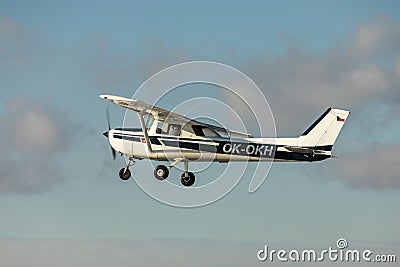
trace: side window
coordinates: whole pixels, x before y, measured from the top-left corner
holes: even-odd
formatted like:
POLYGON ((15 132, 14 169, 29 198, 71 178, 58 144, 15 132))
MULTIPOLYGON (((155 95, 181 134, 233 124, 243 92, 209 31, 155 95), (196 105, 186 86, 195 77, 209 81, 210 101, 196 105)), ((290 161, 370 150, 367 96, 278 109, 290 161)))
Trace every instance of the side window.
POLYGON ((192 128, 194 132, 197 136, 205 136, 205 135, 202 129, 202 126, 197 125, 193 125, 192 128))
POLYGON ((168 134, 171 135, 175 136, 179 136, 181 131, 181 125, 175 124, 170 124, 169 127, 168 134))
POLYGON ((219 137, 220 135, 218 133, 211 129, 204 126, 198 125, 193 125, 192 128, 196 136, 214 137, 219 137))
POLYGON ((220 136, 213 130, 208 128, 204 128, 202 129, 205 136, 208 137, 216 137, 220 136))

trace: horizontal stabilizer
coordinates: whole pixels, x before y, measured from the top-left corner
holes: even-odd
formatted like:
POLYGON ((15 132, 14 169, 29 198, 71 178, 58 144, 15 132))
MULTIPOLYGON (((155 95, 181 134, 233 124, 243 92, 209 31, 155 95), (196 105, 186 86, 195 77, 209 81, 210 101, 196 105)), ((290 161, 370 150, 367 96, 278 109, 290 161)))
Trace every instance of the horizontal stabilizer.
POLYGON ((330 151, 316 149, 312 148, 302 147, 289 146, 285 146, 283 147, 292 152, 303 154, 320 154, 327 155, 325 154, 330 153, 330 151))

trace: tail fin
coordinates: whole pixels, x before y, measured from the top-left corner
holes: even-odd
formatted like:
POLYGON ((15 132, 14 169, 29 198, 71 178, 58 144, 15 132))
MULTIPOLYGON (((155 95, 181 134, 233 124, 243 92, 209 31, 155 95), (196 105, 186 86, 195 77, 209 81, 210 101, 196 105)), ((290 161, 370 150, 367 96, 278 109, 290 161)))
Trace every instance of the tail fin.
POLYGON ((318 146, 323 147, 323 146, 332 147, 340 131, 350 112, 348 111, 337 109, 329 108, 299 137, 298 142, 298 146, 314 147, 318 146))

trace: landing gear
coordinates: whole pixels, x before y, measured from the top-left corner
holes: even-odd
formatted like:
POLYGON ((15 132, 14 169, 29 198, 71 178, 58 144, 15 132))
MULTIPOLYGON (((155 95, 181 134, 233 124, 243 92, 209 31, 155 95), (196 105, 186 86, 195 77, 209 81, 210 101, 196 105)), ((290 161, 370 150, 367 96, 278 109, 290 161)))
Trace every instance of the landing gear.
POLYGON ((170 165, 168 167, 163 165, 158 165, 154 170, 154 175, 156 179, 160 180, 164 180, 168 177, 169 173, 169 169, 173 167, 178 163, 182 161, 184 162, 184 172, 181 176, 181 183, 185 186, 191 186, 194 184, 195 180, 195 175, 192 173, 188 171, 188 161, 183 159, 175 159, 175 161, 170 165))
POLYGON ((181 182, 183 185, 189 187, 187 186, 192 186, 194 184, 195 180, 195 175, 191 172, 187 172, 187 175, 186 173, 182 173, 181 178, 181 182))
POLYGON ((154 176, 159 180, 163 180, 167 178, 169 174, 169 170, 168 167, 167 167, 163 165, 159 165, 155 168, 154 172, 154 176))
POLYGON ((127 168, 122 168, 119 172, 119 176, 122 180, 126 181, 124 180, 128 180, 131 176, 131 173, 129 169, 127 168))
POLYGON ((169 169, 170 169, 176 165, 178 163, 182 161, 182 159, 175 159, 173 163, 167 167, 168 166, 160 165, 159 165, 155 168, 154 173, 155 178, 159 180, 164 180, 168 177, 169 173, 169 169))
POLYGON ((188 161, 184 161, 184 171, 185 171, 181 176, 181 183, 185 186, 192 186, 194 184, 195 180, 195 175, 192 173, 188 171, 188 161))
POLYGON ((131 177, 131 173, 129 169, 129 167, 133 166, 135 163, 135 161, 133 157, 130 157, 127 164, 125 168, 122 168, 119 172, 119 176, 122 180, 126 181, 127 180, 131 177))

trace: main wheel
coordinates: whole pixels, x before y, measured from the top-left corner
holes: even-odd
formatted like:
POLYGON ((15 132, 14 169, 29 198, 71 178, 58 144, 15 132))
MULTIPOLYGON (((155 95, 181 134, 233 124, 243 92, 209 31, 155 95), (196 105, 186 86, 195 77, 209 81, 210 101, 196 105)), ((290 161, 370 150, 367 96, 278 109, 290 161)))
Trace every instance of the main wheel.
POLYGON ((162 165, 158 165, 155 169, 154 172, 154 176, 159 180, 163 180, 167 178, 169 174, 169 170, 166 166, 162 165))
POLYGON ((195 180, 195 176, 192 172, 188 172, 188 176, 186 176, 184 172, 181 176, 181 183, 185 186, 192 186, 194 184, 195 180))
POLYGON ((131 177, 131 173, 129 169, 122 168, 119 172, 119 177, 123 180, 127 180, 131 177))

